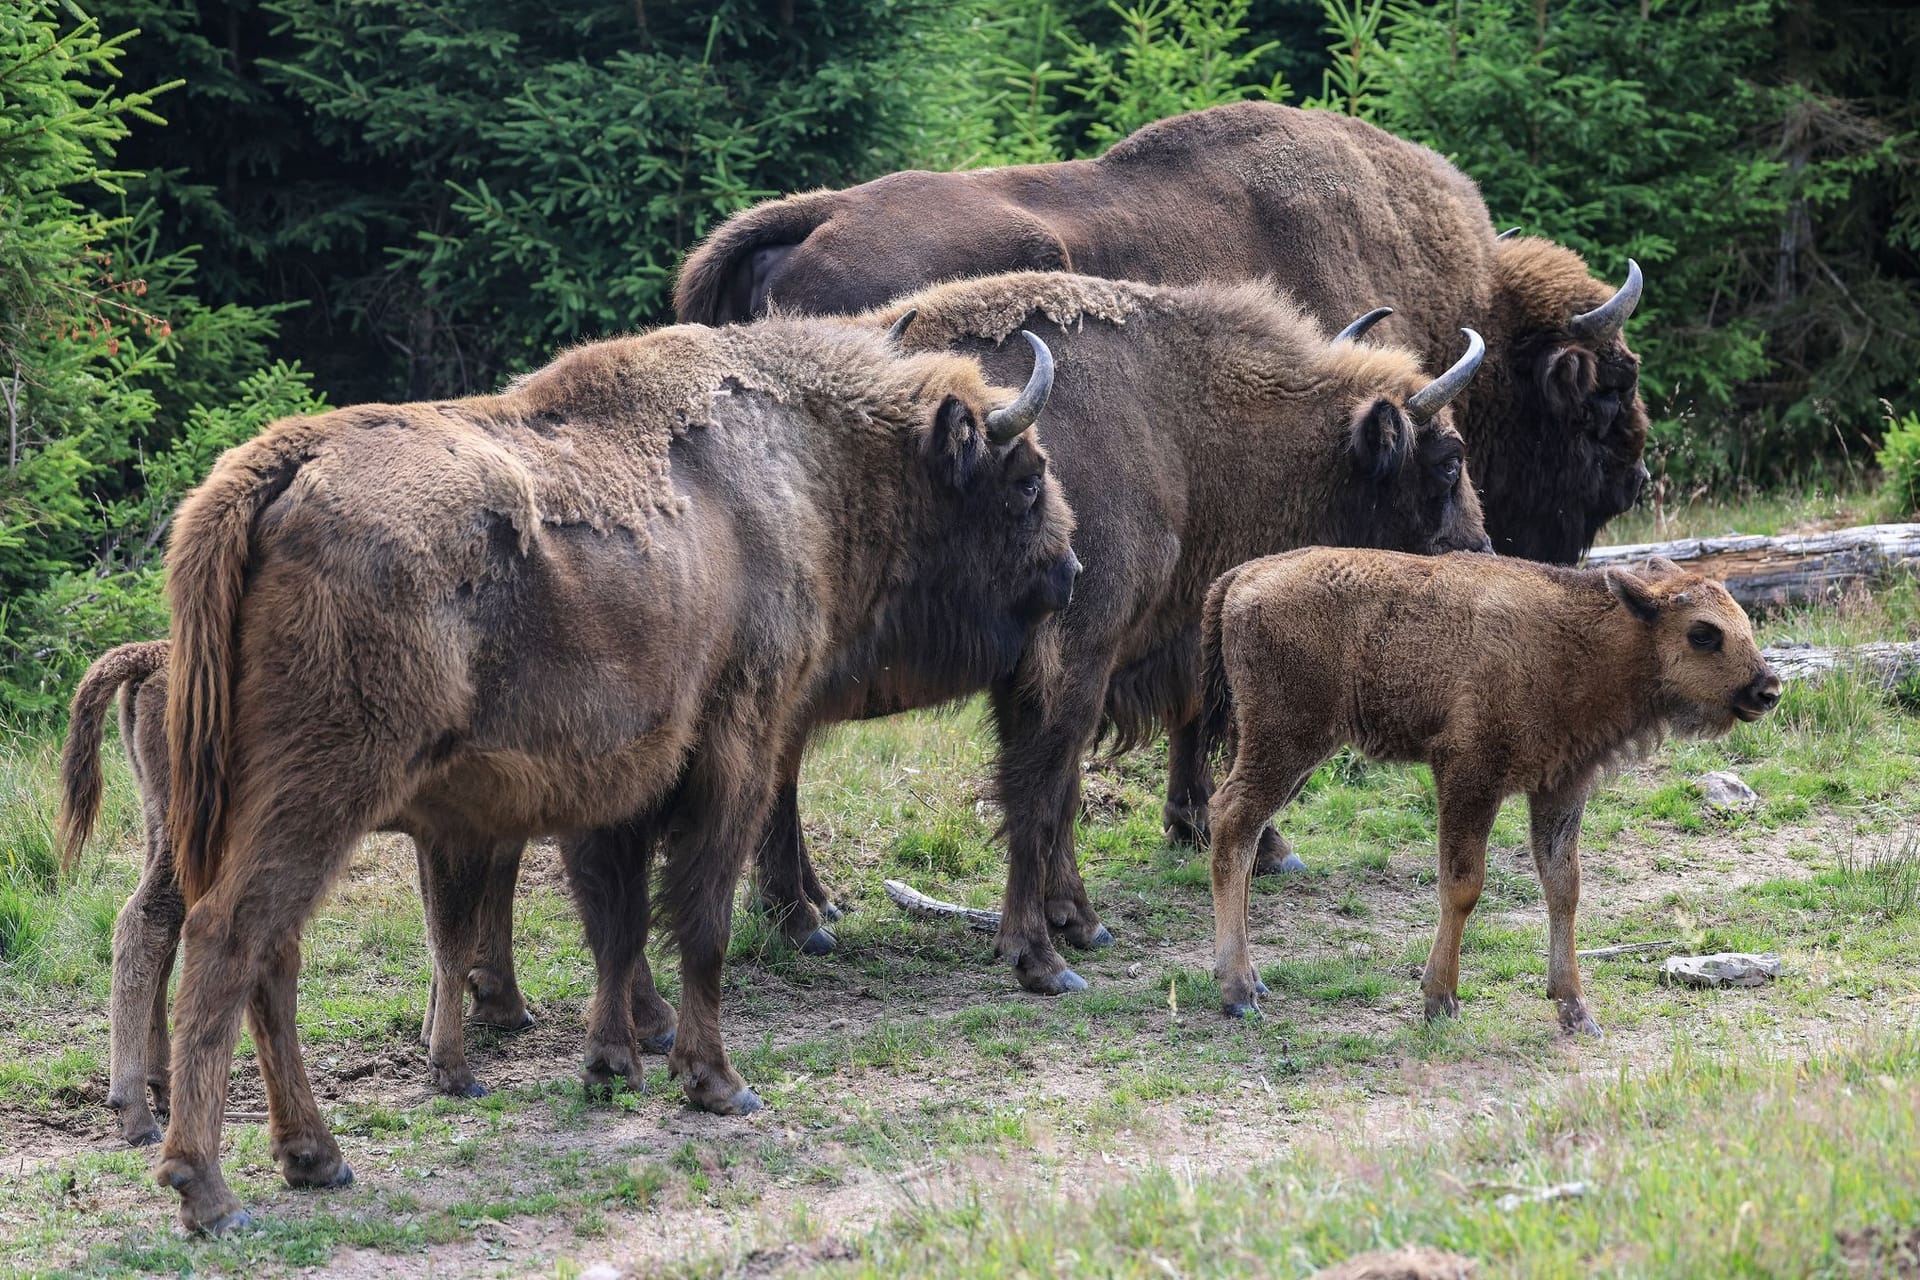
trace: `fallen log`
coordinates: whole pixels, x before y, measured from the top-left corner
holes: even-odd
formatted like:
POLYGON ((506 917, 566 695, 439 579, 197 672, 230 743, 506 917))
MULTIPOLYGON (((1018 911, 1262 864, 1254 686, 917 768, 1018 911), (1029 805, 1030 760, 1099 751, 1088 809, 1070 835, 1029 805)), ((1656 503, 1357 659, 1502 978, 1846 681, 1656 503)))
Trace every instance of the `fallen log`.
POLYGON ((1599 547, 1590 550, 1586 562, 1591 567, 1630 566, 1657 555, 1722 581, 1735 598, 1749 611, 1832 600, 1857 585, 1872 586, 1897 573, 1920 569, 1920 524, 1884 524, 1814 533, 1776 536, 1740 535, 1599 547))
POLYGON ((1891 688, 1920 675, 1920 642, 1877 642, 1840 649, 1825 649, 1806 644, 1791 643, 1763 648, 1762 654, 1785 682, 1817 683, 1838 671, 1846 670, 1870 678, 1885 688, 1891 688))

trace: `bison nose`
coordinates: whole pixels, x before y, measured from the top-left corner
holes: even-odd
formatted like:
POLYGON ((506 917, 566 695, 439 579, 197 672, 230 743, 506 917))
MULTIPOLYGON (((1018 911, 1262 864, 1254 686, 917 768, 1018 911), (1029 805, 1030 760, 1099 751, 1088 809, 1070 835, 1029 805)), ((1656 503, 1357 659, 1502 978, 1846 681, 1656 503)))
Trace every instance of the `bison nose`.
POLYGON ((1071 603, 1077 578, 1084 567, 1070 548, 1066 555, 1057 561, 1048 575, 1052 608, 1064 609, 1071 603))
POLYGON ((1782 685, 1776 674, 1770 669, 1766 669, 1751 683, 1746 692, 1751 705, 1764 712, 1772 709, 1781 701, 1782 685))

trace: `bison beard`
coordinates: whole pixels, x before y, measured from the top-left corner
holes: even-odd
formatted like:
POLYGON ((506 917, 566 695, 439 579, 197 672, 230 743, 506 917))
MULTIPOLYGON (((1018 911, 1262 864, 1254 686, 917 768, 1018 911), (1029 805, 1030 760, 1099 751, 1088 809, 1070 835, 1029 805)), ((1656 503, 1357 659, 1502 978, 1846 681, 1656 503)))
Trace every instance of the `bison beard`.
MULTIPOLYGON (((821 677, 933 601, 995 633, 994 643, 928 661, 1009 660, 1007 640, 1064 604, 1074 575, 1070 514, 1026 425, 1042 387, 1013 396, 986 386, 975 363, 945 354, 902 357, 879 332, 830 321, 776 321, 717 332, 684 327, 577 349, 498 396, 432 405, 369 406, 283 422, 226 455, 180 510, 168 556, 173 623, 167 708, 170 837, 187 908, 172 1071, 173 1113, 155 1176, 180 1192, 183 1225, 216 1232, 247 1221, 217 1161, 229 1063, 243 1013, 252 1025, 269 1103, 272 1153, 292 1186, 340 1186, 353 1177, 310 1092, 295 1034, 300 929, 361 835, 389 822, 416 835, 424 860, 446 859, 429 904, 435 917, 471 918, 491 878, 477 860, 541 832, 582 832, 567 849, 600 972, 589 1028, 588 1078, 635 1077, 633 1007, 648 919, 647 864, 655 842, 665 854, 660 913, 682 952, 683 1004, 668 1062, 696 1103, 732 1113, 760 1105, 728 1062, 719 1027, 720 970, 739 865, 767 817, 779 752, 802 732, 821 677)), ((436 951, 458 948, 434 925, 436 951)), ((468 956, 440 957, 463 974, 468 956)))
POLYGON ((1459 325, 1480 330, 1490 347, 1485 376, 1456 406, 1495 547, 1504 553, 1573 564, 1609 519, 1633 505, 1646 474, 1640 460, 1648 422, 1637 393, 1637 364, 1619 334, 1639 287, 1637 269, 1620 293, 1592 277, 1578 255, 1539 239, 1497 237, 1475 183, 1437 154, 1346 116, 1267 103, 1236 103, 1146 125, 1098 159, 955 173, 901 172, 844 191, 818 191, 766 202, 728 219, 686 260, 675 295, 681 320, 718 324, 759 315, 775 306, 817 314, 859 312, 937 282, 1013 270, 1068 271, 1170 285, 1211 280, 1267 280, 1285 289, 1329 330, 1384 302, 1398 311, 1382 331, 1436 371, 1453 361, 1459 325), (1557 357, 1577 350, 1601 367, 1599 378, 1567 382, 1568 398, 1539 393, 1557 357))
MULTIPOLYGON (((1423 552, 1487 547, 1458 435, 1438 402, 1459 391, 1472 358, 1433 384, 1406 352, 1330 341, 1285 298, 1251 284, 1159 288, 1053 273, 1019 273, 938 287, 863 318, 878 330, 909 309, 919 313, 903 341, 973 354, 1003 377, 1023 356, 1003 340, 1019 328, 1037 329, 1060 354, 1062 368, 1043 430, 1053 467, 1076 511, 1076 545, 1087 565, 1073 604, 1045 629, 1048 643, 1029 645, 1018 671, 987 686, 1000 749, 997 776, 1010 852, 999 951, 1030 991, 1059 994, 1085 985, 1054 949, 1052 930, 1077 947, 1100 947, 1112 939, 1088 900, 1073 850, 1081 763, 1105 724, 1125 746, 1164 724, 1171 730, 1168 820, 1202 830, 1211 778, 1190 745, 1198 703, 1196 629, 1207 584, 1225 567, 1271 551, 1315 542, 1381 546, 1423 552)), ((820 916, 832 909, 804 850, 795 798, 802 743, 785 755, 774 817, 760 841, 760 892, 790 940, 811 953, 833 947, 820 916)), ((815 709, 814 723, 879 715, 951 699, 978 688, 906 650, 857 674, 815 709)), ((1286 856, 1274 833, 1272 857, 1286 856)))

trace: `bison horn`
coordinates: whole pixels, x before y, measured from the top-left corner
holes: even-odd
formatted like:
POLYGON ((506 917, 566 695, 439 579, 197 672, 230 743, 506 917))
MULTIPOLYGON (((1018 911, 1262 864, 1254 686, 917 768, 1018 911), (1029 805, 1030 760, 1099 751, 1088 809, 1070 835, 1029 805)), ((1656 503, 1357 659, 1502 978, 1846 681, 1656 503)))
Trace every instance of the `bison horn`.
POLYGON ((990 411, 986 418, 987 435, 996 444, 1006 444, 1022 433, 1036 421, 1045 407, 1051 392, 1054 376, 1054 360, 1045 343, 1030 331, 1021 330, 1021 334, 1033 349, 1035 360, 1033 371, 1024 389, 1012 404, 990 411))
POLYGON ((1406 403, 1406 412, 1415 423, 1423 423, 1431 419, 1460 393, 1474 376, 1485 354, 1485 344, 1480 335, 1470 328, 1462 328, 1468 340, 1468 350, 1451 368, 1410 397, 1406 403))
POLYGON ((1394 313, 1394 308, 1382 306, 1372 310, 1354 320, 1333 337, 1332 343, 1356 342, 1376 324, 1394 313))
POLYGON ((1592 310, 1575 315, 1569 322, 1569 330, 1576 338, 1594 342, 1603 341, 1619 333, 1634 310, 1640 298, 1643 285, 1642 272, 1635 261, 1628 259, 1628 279, 1610 299, 1592 310))
POLYGON ((917 307, 908 310, 897 319, 887 331, 886 340, 890 345, 899 345, 907 330, 917 316, 917 307))
POLYGON ((1518 235, 1522 229, 1519 225, 1505 229, 1496 235, 1496 241, 1504 241, 1512 238, 1518 235))

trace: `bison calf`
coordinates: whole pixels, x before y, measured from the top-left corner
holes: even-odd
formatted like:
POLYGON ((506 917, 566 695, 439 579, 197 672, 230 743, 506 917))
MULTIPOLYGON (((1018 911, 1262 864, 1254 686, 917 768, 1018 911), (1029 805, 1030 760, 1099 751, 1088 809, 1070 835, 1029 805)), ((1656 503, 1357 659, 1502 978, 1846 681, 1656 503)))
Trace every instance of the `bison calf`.
POLYGON ((1249 1013, 1261 988, 1248 953, 1248 881, 1262 824, 1295 796, 1314 769, 1342 745, 1352 744, 1376 760, 1430 764, 1438 796, 1440 923, 1422 980, 1427 1017, 1458 1015, 1458 959, 1463 927, 1482 890, 1487 837, 1504 798, 1523 791, 1529 797, 1533 854, 1544 886, 1550 925, 1548 992, 1567 1031, 1600 1033, 1583 1000, 1572 933, 1579 892, 1578 828, 1587 796, 1607 767, 1673 733, 1709 737, 1766 714, 1780 699, 1780 681, 1756 648, 1747 616, 1720 584, 1656 558, 1644 573, 1563 569, 1490 556, 1417 557, 1387 552, 1316 548, 1253 561, 1223 575, 1211 588, 1202 620, 1208 674, 1204 740, 1236 743, 1231 773, 1213 798, 1213 876, 1217 974, 1225 1013, 1249 1013))

